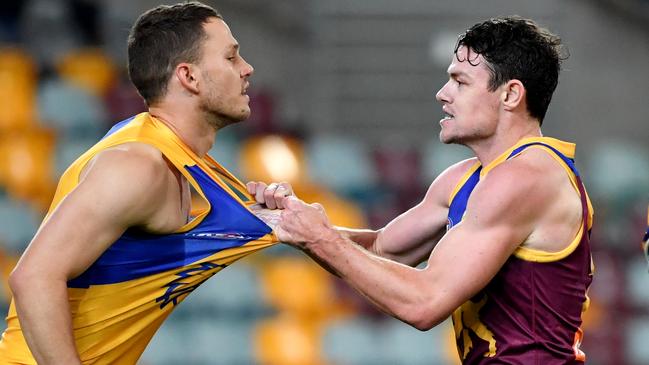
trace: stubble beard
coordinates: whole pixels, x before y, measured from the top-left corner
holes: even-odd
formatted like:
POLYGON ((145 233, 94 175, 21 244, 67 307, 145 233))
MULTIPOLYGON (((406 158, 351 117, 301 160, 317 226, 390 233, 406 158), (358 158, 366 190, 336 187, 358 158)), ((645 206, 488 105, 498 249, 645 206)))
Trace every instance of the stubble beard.
POLYGON ((239 113, 235 113, 229 106, 224 104, 221 98, 220 98, 213 92, 210 93, 200 106, 202 112, 204 116, 204 120, 212 127, 218 130, 232 124, 238 123, 248 118, 250 113, 249 111, 243 110, 239 113))
POLYGON ((474 142, 485 138, 481 130, 477 129, 479 130, 474 130, 469 133, 462 134, 456 133, 446 136, 444 134, 444 130, 440 131, 439 138, 440 142, 444 144, 455 144, 459 145, 468 146, 474 142))
POLYGON ((247 104, 246 106, 248 110, 241 110, 240 113, 235 113, 236 109, 233 108, 224 101, 219 92, 219 88, 208 74, 203 74, 203 76, 209 84, 209 90, 206 98, 202 100, 200 107, 201 111, 204 116, 204 120, 212 127, 218 130, 232 124, 240 122, 248 118, 250 114, 249 106, 247 104))

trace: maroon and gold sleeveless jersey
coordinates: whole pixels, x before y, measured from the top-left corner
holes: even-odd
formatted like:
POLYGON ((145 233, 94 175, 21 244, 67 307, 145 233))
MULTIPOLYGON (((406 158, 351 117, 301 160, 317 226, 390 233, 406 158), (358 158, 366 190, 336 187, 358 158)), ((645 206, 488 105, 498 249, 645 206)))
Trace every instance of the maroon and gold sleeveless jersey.
POLYGON ((524 138, 487 166, 476 163, 462 178, 451 195, 448 222, 448 230, 461 221, 470 195, 476 185, 497 165, 519 154, 526 148, 540 148, 557 160, 565 170, 576 192, 581 198, 583 215, 581 228, 570 244, 560 252, 547 252, 519 246, 491 281, 483 289, 454 312, 453 320, 459 354, 463 364, 536 364, 540 365, 579 364, 585 362, 585 355, 579 348, 583 334, 581 330, 581 315, 588 305, 587 291, 592 279, 592 264, 589 240, 589 231, 592 224, 592 207, 573 161, 575 145, 546 137, 524 138))

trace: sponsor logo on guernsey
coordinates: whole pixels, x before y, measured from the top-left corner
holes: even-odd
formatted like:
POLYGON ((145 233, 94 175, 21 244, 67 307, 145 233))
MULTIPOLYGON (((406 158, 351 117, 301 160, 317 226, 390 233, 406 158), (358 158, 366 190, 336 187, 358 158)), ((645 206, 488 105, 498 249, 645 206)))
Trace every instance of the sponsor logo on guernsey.
POLYGON ((223 233, 190 233, 185 235, 194 238, 216 239, 237 240, 253 240, 257 238, 257 237, 252 236, 234 232, 227 232, 223 233))

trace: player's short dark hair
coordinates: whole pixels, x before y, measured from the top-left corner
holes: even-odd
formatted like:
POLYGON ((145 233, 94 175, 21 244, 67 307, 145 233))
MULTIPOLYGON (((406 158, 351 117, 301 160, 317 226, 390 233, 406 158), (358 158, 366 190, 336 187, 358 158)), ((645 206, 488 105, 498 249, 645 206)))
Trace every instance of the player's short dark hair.
POLYGON ((458 58, 458 49, 462 46, 468 47, 474 52, 483 56, 491 73, 489 85, 489 90, 494 91, 509 80, 516 79, 522 82, 527 92, 526 102, 529 114, 542 123, 554 91, 558 83, 558 78, 563 57, 560 38, 529 19, 525 19, 518 16, 510 16, 490 19, 475 25, 459 36, 458 42, 454 51, 458 61, 465 61, 458 58))
POLYGON ((161 5, 147 11, 140 16, 132 27, 128 39, 128 70, 130 79, 148 105, 165 95, 169 80, 176 66, 182 62, 195 62, 200 59, 202 41, 208 37, 202 26, 212 18, 223 18, 214 8, 199 2, 186 2, 173 5, 161 5))

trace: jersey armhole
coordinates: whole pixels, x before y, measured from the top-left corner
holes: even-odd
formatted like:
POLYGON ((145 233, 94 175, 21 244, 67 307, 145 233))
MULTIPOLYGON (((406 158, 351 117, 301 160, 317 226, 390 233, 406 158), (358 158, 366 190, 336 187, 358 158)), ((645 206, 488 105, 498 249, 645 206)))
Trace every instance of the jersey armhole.
MULTIPOLYGON (((537 262, 545 262, 543 263, 558 261, 570 255, 577 247, 582 239, 583 235, 588 233, 584 232, 583 216, 582 218, 579 229, 571 243, 563 249, 555 252, 534 249, 523 247, 519 247, 514 251, 513 255, 518 258, 526 261, 537 262)), ((538 148, 546 151, 551 157, 557 161, 567 174, 571 184, 579 196, 581 197, 576 176, 563 159, 547 146, 536 144, 527 148, 538 148)), ((586 200, 588 207, 588 227, 592 227, 592 220, 593 212, 590 200, 586 192, 586 200)), ((511 158, 519 155, 523 150, 511 158)))

